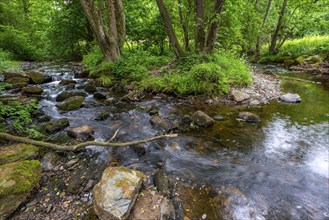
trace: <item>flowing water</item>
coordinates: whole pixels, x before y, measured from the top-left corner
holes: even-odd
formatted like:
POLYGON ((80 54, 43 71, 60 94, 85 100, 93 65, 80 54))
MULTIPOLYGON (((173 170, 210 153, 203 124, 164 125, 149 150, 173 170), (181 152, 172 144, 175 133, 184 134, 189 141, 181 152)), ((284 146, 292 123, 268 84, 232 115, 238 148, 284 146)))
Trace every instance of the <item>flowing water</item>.
MULTIPOLYGON (((252 108, 190 103, 183 100, 151 96, 140 102, 129 102, 119 101, 122 94, 112 89, 109 94, 116 100, 110 106, 94 99, 92 95, 87 96, 83 109, 67 112, 59 112, 56 107, 55 97, 66 88, 58 84, 61 79, 72 79, 74 75, 70 66, 56 65, 43 67, 45 72, 53 77, 53 82, 44 85, 44 97, 40 102, 42 108, 46 114, 54 118, 68 117, 71 126, 88 125, 92 126, 95 131, 94 137, 100 141, 108 140, 118 128, 117 141, 123 141, 139 139, 156 135, 158 131, 154 130, 149 121, 151 117, 146 110, 153 106, 158 107, 160 116, 177 122, 186 114, 190 115, 197 110, 202 110, 211 116, 217 119, 214 125, 208 128, 192 128, 180 131, 178 139, 162 140, 143 144, 146 150, 146 154, 139 156, 130 147, 114 150, 91 146, 87 148, 90 156, 95 158, 95 163, 105 161, 109 163, 115 159, 119 163, 128 167, 139 169, 147 173, 164 166, 170 177, 191 185, 207 186, 216 190, 226 187, 234 187, 240 190, 248 199, 248 205, 236 205, 231 211, 231 219, 329 219, 329 90, 321 85, 290 80, 283 82, 282 86, 286 92, 297 93, 301 96, 302 100, 301 104, 286 104, 275 101, 252 108), (246 110, 258 114, 262 121, 257 124, 249 124, 236 120, 238 112, 246 110), (110 112, 110 117, 104 121, 97 121, 93 119, 101 112, 110 112)), ((262 66, 264 71, 269 69, 278 74, 284 74, 294 77, 306 77, 302 74, 290 72, 276 66, 262 66)), ((217 215, 204 212, 203 218, 211 219, 217 215)), ((79 85, 85 83, 86 79, 76 79, 79 85)))

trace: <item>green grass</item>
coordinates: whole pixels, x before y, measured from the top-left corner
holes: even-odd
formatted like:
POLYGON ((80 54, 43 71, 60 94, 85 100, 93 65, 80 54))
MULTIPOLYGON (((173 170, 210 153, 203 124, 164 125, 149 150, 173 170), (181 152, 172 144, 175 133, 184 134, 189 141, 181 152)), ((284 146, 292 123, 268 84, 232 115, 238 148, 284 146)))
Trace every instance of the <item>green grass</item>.
POLYGON ((279 53, 275 54, 276 55, 271 55, 267 53, 268 49, 268 44, 262 48, 264 54, 260 60, 260 62, 264 63, 269 62, 283 62, 288 59, 296 60, 298 58, 303 56, 306 57, 317 55, 324 57, 328 56, 329 50, 329 36, 309 36, 299 39, 287 40, 280 49, 279 53))
POLYGON ((244 61, 225 51, 218 51, 212 55, 198 54, 193 54, 181 60, 173 66, 175 58, 173 55, 165 55, 163 56, 155 55, 147 51, 141 51, 127 52, 123 54, 120 60, 114 63, 102 62, 100 51, 95 50, 84 58, 84 62, 88 67, 92 76, 99 77, 99 81, 101 85, 109 85, 118 79, 123 85, 135 81, 140 90, 147 91, 174 93, 178 95, 207 95, 211 96, 229 92, 231 86, 242 85, 248 85, 251 81, 251 68, 244 61))

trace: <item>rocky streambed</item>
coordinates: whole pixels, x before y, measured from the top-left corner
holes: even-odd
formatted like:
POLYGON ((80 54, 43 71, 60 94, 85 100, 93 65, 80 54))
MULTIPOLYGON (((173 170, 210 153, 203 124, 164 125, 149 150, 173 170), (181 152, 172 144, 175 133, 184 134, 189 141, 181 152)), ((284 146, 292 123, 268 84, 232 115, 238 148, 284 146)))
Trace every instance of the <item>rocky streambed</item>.
POLYGON ((327 196, 328 186, 328 158, 322 155, 328 154, 328 105, 325 101, 328 93, 321 85, 287 81, 282 84, 288 94, 282 94, 279 78, 259 68, 254 73, 254 83, 246 88, 235 88, 230 95, 215 98, 203 97, 174 97, 163 94, 141 94, 130 85, 124 88, 117 86, 106 88, 99 87, 95 81, 87 78, 82 66, 74 64, 63 65, 51 64, 25 64, 24 72, 4 74, 4 79, 12 84, 7 87, 6 95, 34 97, 39 100, 40 108, 34 115, 34 120, 45 137, 45 141, 66 145, 92 140, 107 141, 113 137, 115 142, 131 141, 168 133, 179 133, 177 138, 160 140, 126 147, 114 148, 91 146, 80 152, 57 151, 21 144, 17 146, 1 141, 0 152, 0 194, 2 218, 19 219, 189 219, 276 219, 288 218, 325 219, 329 216, 327 196), (25 172, 20 172, 12 178, 9 173, 17 174, 23 165, 25 172), (310 111, 315 105, 319 106, 316 111, 310 111), (24 187, 19 186, 23 181, 24 187))

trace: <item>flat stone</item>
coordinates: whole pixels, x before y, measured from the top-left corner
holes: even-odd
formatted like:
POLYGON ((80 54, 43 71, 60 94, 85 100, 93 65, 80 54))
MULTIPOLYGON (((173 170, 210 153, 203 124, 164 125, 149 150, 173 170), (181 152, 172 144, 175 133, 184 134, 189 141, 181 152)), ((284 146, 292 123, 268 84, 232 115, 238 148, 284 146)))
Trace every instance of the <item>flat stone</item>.
POLYGON ((21 77, 28 78, 28 76, 24 71, 16 70, 4 70, 3 73, 5 80, 7 80, 11 78, 17 77, 21 77))
POLYGON ((123 167, 107 167, 104 171, 101 179, 99 183, 95 185, 93 190, 94 204, 94 209, 97 216, 102 220, 125 220, 128 218, 130 211, 134 204, 140 190, 142 186, 143 180, 146 177, 141 172, 123 167))
POLYGON ((15 89, 19 89, 23 87, 27 86, 27 83, 17 83, 13 84, 10 84, 5 86, 5 89, 8 90, 15 89))
POLYGON ((7 80, 5 81, 8 83, 14 84, 19 83, 29 83, 29 78, 23 77, 12 77, 14 78, 10 78, 7 80))
POLYGON ((281 95, 279 98, 280 101, 287 103, 300 103, 301 101, 301 99, 299 95, 298 94, 286 93, 288 94, 281 95))
POLYGON ((39 94, 43 92, 43 89, 41 87, 37 86, 25 86, 27 87, 23 87, 22 90, 23 92, 31 94, 39 94))
POLYGON ((74 80, 61 80, 59 83, 59 85, 63 85, 76 84, 76 81, 74 80))
POLYGON ((233 90, 231 93, 232 97, 233 97, 234 101, 239 102, 241 102, 250 98, 250 95, 237 90, 233 90))
POLYGON ((200 111, 195 112, 191 117, 191 120, 196 124, 202 126, 207 127, 213 124, 214 124, 214 119, 212 118, 202 111, 198 110, 200 111))
POLYGON ((91 135, 93 131, 92 127, 87 125, 83 125, 83 126, 76 127, 68 129, 67 132, 68 135, 74 138, 85 140, 87 140, 91 135))
POLYGON ((12 145, 4 146, 0 147, 0 165, 1 165, 18 161, 26 160, 35 158, 38 154, 38 148, 32 145, 26 144, 16 144, 12 145))
POLYGON ((93 95, 95 99, 106 99, 107 95, 107 93, 105 92, 95 92, 97 93, 93 93, 95 94, 93 95))

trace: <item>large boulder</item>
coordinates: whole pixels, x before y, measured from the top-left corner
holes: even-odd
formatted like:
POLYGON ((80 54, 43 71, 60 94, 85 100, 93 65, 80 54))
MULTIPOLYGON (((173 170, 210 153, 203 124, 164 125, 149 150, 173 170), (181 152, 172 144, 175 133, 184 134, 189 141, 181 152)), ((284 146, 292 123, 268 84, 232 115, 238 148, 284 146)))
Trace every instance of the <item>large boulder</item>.
POLYGON ((69 126, 69 120, 66 118, 62 118, 60 119, 54 120, 45 125, 45 131, 50 134, 56 133, 57 132, 63 129, 68 126, 69 126))
POLYGON ((3 74, 5 78, 5 80, 7 80, 11 78, 17 77, 24 78, 28 78, 28 76, 25 72, 18 70, 5 70, 4 69, 3 74))
POLYGON ((25 86, 27 87, 23 87, 22 90, 24 92, 30 94, 40 94, 44 91, 43 90, 41 87, 37 86, 25 86))
POLYGON ((28 74, 32 82, 36 84, 41 84, 46 82, 50 82, 51 80, 51 78, 45 74, 41 72, 34 70, 32 72, 31 70, 28 74))
POLYGON ((253 113, 249 112, 240 112, 238 116, 239 119, 248 123, 256 123, 260 122, 260 120, 259 116, 253 113))
POLYGON ((287 103, 300 103, 301 101, 301 99, 299 95, 298 94, 286 93, 288 94, 281 95, 279 98, 280 101, 287 103))
POLYGON ((236 90, 233 90, 231 93, 232 96, 234 101, 239 102, 241 102, 250 98, 250 95, 246 93, 236 90))
POLYGON ((212 118, 202 111, 198 110, 200 111, 195 112, 191 117, 191 120, 196 124, 202 126, 207 127, 213 124, 214 124, 214 119, 212 118))
POLYGON ((74 96, 67 99, 63 102, 57 105, 57 107, 61 110, 67 111, 79 109, 80 108, 82 104, 85 99, 85 97, 81 96, 74 96))
POLYGON ((134 204, 140 190, 142 186, 143 180, 146 177, 141 172, 123 167, 107 167, 104 171, 101 179, 99 183, 95 186, 93 190, 94 204, 94 210, 98 217, 102 220, 124 220, 128 218, 131 209, 134 204))
POLYGON ((32 145, 26 144, 14 144, 16 145, 12 145, 4 146, 0 147, 0 165, 1 165, 18 161, 26 160, 35 158, 38 154, 38 148, 32 145))
POLYGON ((24 202, 32 189, 37 185, 40 180, 41 176, 41 166, 39 161, 35 160, 27 161, 16 162, 0 166, 0 218, 1 220, 5 219, 13 212, 18 208, 20 204, 24 202))
POLYGON ((76 96, 80 96, 87 97, 87 94, 83 92, 75 91, 65 91, 61 93, 56 97, 56 101, 59 102, 61 102, 71 97, 76 96))

